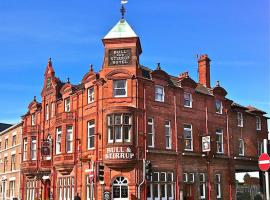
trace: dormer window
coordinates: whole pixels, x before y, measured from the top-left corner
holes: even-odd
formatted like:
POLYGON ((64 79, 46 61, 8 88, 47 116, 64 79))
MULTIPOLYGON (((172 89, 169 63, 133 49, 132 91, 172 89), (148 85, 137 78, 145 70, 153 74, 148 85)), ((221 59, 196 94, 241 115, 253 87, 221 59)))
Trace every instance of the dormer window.
POLYGON ((187 92, 184 92, 184 107, 192 108, 192 94, 187 92))
POLYGON ((217 99, 215 101, 215 107, 216 113, 221 114, 222 114, 222 108, 223 110, 222 101, 217 99))
POLYGON ((243 114, 241 112, 237 112, 237 123, 239 127, 243 127, 243 114))
POLYGON ((94 87, 91 87, 87 89, 87 102, 90 103, 94 102, 94 87))
POLYGON ((259 116, 256 116, 256 130, 261 130, 261 120, 259 116))
POLYGON ((155 101, 164 102, 164 95, 165 97, 164 91, 164 87, 159 85, 156 85, 155 88, 155 101))
POLYGON ((64 104, 65 112, 70 112, 70 97, 69 97, 64 100, 64 104))
POLYGON ((114 80, 113 83, 113 93, 114 97, 126 97, 127 95, 127 87, 126 80, 114 80))

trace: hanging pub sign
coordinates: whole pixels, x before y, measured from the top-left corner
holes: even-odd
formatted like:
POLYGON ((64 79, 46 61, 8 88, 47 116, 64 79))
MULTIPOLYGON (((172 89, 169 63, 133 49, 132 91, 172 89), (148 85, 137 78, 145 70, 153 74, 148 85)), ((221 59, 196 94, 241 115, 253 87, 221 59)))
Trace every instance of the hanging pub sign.
POLYGON ((207 152, 211 151, 210 142, 211 142, 210 137, 211 136, 203 136, 202 139, 202 152, 207 152))
POLYGON ((109 52, 109 66, 118 65, 127 65, 131 64, 131 60, 132 56, 131 49, 129 48, 125 48, 127 49, 110 49, 109 52))
POLYGON ((120 160, 133 159, 135 155, 134 154, 132 151, 133 150, 129 147, 110 147, 106 149, 105 159, 108 160, 120 160))
POLYGON ((42 156, 50 156, 51 152, 50 151, 50 141, 46 140, 45 139, 42 143, 42 146, 41 150, 42 156))
POLYGON ((104 196, 104 200, 110 200, 111 198, 111 196, 110 191, 105 191, 103 195, 104 196))

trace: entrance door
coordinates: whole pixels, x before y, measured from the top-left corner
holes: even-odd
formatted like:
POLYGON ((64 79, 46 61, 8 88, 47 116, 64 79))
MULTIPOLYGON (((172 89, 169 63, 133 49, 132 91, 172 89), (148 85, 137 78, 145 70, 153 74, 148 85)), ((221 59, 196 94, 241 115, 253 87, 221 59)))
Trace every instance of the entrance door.
POLYGON ((194 200, 195 199, 194 196, 194 184, 187 184, 185 185, 184 200, 194 200))
POLYGON ((44 198, 45 200, 49 200, 50 198, 50 180, 47 179, 44 186, 44 198))
POLYGON ((112 190, 113 190, 112 192, 113 196, 113 200, 128 200, 128 182, 126 178, 122 177, 118 177, 114 180, 112 190))

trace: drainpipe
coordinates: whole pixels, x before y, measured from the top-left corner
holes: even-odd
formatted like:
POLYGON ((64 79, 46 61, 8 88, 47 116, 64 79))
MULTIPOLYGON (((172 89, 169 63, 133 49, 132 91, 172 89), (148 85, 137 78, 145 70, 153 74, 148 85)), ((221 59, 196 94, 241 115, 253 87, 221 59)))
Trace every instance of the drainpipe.
POLYGON ((176 160, 176 199, 178 200, 179 193, 179 189, 178 180, 179 182, 178 169, 179 158, 178 149, 178 141, 177 126, 177 114, 176 99, 176 95, 174 95, 174 116, 175 132, 175 139, 176 145, 175 143, 176 147, 176 157, 177 155, 176 160))
MULTIPOLYGON (((230 166, 229 167, 231 171, 231 165, 230 160, 231 160, 230 145, 230 141, 229 126, 229 117, 228 110, 226 110, 226 121, 227 137, 227 146, 228 150, 229 164, 230 166)), ((229 184, 229 196, 230 200, 232 200, 233 199, 232 194, 232 179, 229 184)))
MULTIPOLYGON (((208 158, 207 164, 208 178, 208 199, 211 199, 211 185, 210 176, 211 178, 210 173, 211 175, 210 166, 210 159, 209 152, 207 152, 208 158)), ((206 135, 210 134, 209 133, 208 124, 208 109, 206 104, 205 110, 206 118, 205 124, 206 122, 206 135)), ((210 142, 211 144, 211 140, 210 138, 210 142)), ((207 104, 207 102, 205 103, 207 104)))

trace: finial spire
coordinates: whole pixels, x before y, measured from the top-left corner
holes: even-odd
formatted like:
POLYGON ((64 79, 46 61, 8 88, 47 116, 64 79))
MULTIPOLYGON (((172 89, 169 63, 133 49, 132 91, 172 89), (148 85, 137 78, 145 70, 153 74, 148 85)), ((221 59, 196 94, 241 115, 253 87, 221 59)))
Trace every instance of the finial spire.
POLYGON ((160 63, 157 63, 157 68, 155 69, 160 70, 161 70, 161 68, 160 63))
POLYGON ((122 15, 122 19, 126 18, 125 17, 125 13, 126 11, 124 5, 125 4, 129 1, 125 0, 121 0, 121 4, 122 6, 120 10, 122 15))
POLYGON ((94 65, 90 64, 90 69, 91 73, 93 70, 93 66, 94 65))
POLYGON ((70 83, 70 78, 68 76, 67 81, 67 83, 70 83))

